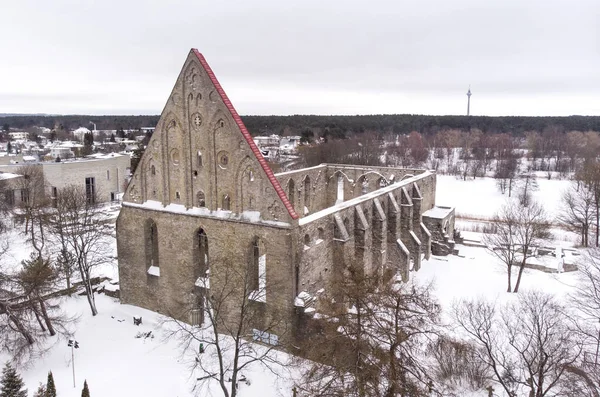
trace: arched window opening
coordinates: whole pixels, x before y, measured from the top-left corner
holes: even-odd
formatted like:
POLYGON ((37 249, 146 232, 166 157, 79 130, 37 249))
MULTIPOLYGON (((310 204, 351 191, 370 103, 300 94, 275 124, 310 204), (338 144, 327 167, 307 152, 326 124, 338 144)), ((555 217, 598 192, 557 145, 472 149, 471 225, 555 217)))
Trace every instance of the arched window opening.
POLYGON ((368 183, 369 183, 367 178, 365 177, 364 177, 361 184, 361 190, 362 194, 364 194, 368 193, 368 183))
POLYGON ((203 165, 202 153, 199 150, 197 153, 197 165, 198 167, 202 167, 203 165))
POLYGON ((338 175, 337 182, 337 198, 336 203, 340 203, 344 201, 344 179, 342 175, 338 175))
POLYGON ((146 248, 145 246, 146 256, 146 262, 147 266, 148 274, 156 276, 160 276, 159 263, 159 259, 158 232, 156 223, 152 220, 148 220, 146 223, 145 238, 146 248))
POLYGON ((264 251, 264 246, 258 237, 253 239, 251 246, 251 249, 248 272, 248 290, 251 291, 249 298, 256 301, 266 302, 266 254, 264 251))
POLYGON ((209 256, 208 239, 206 233, 201 227, 196 234, 196 255, 197 273, 198 277, 203 278, 208 278, 209 274, 209 256))
POLYGON ((294 206, 295 208, 295 184, 293 180, 294 179, 290 179, 288 183, 288 198, 293 208, 294 206))
POLYGON ((230 209, 230 197, 228 194, 224 194, 222 200, 222 210, 229 211, 230 209))
POLYGON ((200 207, 206 207, 205 196, 204 192, 202 191, 198 191, 197 194, 197 206, 200 207))
POLYGON ((154 165, 152 165, 151 168, 151 175, 156 175, 156 170, 154 165))
POLYGON ((382 188, 387 186, 388 184, 384 177, 381 177, 378 181, 379 188, 382 188))
POLYGON ((254 175, 253 170, 250 169, 248 172, 248 178, 249 182, 253 182, 254 180, 254 175))
POLYGON ((249 271, 249 290, 254 291, 258 289, 259 285, 259 270, 260 250, 258 237, 252 241, 252 246, 251 263, 249 271))
POLYGON ((310 248, 311 239, 309 234, 305 234, 304 239, 304 248, 306 249, 310 248))
POLYGON ((304 210, 305 214, 308 214, 310 210, 310 192, 311 184, 310 177, 306 176, 304 180, 304 184, 303 188, 304 192, 304 210))

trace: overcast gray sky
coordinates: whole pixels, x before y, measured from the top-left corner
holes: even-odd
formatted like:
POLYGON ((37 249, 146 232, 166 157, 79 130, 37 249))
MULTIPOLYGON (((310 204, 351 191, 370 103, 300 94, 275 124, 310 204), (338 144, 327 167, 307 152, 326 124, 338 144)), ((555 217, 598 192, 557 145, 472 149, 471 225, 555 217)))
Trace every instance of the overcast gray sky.
POLYGON ((472 90, 471 115, 600 115, 600 0, 471 0, 321 1, 249 0, 243 1, 155 0, 0 0, 0 113, 160 114, 190 48, 196 47, 204 54, 240 114, 362 114, 385 113, 465 114, 469 84, 472 90))

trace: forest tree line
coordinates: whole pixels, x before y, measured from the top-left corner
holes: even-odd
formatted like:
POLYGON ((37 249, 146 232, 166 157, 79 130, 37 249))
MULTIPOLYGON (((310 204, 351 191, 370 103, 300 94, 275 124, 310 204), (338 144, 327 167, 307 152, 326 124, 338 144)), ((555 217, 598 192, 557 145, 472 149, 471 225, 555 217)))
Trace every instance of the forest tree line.
MULTIPOLYGON (((550 127, 561 132, 572 131, 600 131, 600 116, 535 117, 525 116, 463 116, 449 115, 445 116, 402 114, 388 115, 325 116, 317 115, 265 116, 241 116, 251 135, 304 135, 312 133, 316 136, 339 138, 369 131, 380 133, 408 134, 414 130, 427 136, 445 129, 458 129, 464 131, 478 129, 485 133, 509 133, 513 135, 521 135, 528 131, 536 131, 541 132, 550 127)), ((136 129, 157 126, 160 115, 100 115, 13 115, 0 117, 0 124, 15 129, 23 129, 35 126, 51 128, 61 125, 66 129, 75 129, 79 127, 91 127, 93 122, 98 130, 136 129)))

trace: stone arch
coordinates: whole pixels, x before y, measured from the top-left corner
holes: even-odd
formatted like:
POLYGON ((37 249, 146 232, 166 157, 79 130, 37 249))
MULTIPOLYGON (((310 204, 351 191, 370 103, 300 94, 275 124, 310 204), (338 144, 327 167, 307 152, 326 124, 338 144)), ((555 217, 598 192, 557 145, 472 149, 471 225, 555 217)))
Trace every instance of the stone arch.
POLYGON ((245 156, 238 165, 235 178, 236 186, 236 210, 241 213, 245 210, 251 209, 256 204, 250 202, 252 197, 251 191, 254 184, 259 183, 257 179, 256 169, 254 166, 254 160, 249 156, 245 156))
POLYGON ((311 180, 309 175, 306 175, 303 180, 304 205, 304 209, 303 213, 306 215, 307 214, 311 211, 311 180))
POLYGON ((153 200, 162 201, 161 187, 162 183, 160 173, 160 169, 157 167, 156 162, 152 156, 147 159, 139 166, 145 171, 142 175, 143 184, 142 182, 143 190, 144 200, 153 200))
POLYGON ((330 190, 330 194, 334 196, 331 197, 336 197, 335 203, 339 203, 344 201, 344 194, 346 189, 345 182, 346 180, 349 184, 353 184, 353 180, 348 177, 342 170, 337 170, 328 178, 327 182, 328 186, 331 186, 327 189, 333 189, 335 190, 330 190), (331 183, 333 180, 335 184, 332 188, 331 183))
POLYGON ((296 204, 296 191, 295 183, 293 179, 294 178, 290 178, 287 183, 286 186, 286 193, 288 197, 288 199, 292 206, 293 207, 295 208, 296 204))

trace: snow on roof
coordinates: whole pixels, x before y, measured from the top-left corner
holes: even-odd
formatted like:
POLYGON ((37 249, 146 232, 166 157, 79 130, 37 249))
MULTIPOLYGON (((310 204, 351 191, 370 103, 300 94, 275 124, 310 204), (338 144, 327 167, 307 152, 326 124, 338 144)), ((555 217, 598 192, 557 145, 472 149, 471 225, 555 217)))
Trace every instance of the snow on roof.
POLYGON ((453 207, 436 206, 431 209, 426 211, 421 216, 426 217, 438 219, 444 219, 454 211, 453 207))
POLYGON ((281 186, 255 143, 251 135, 246 128, 238 113, 229 99, 203 55, 196 49, 192 49, 212 82, 223 101, 247 142, 251 150, 260 164, 292 219, 298 219, 299 217, 281 186))
POLYGON ((193 216, 201 216, 205 217, 225 220, 242 221, 280 227, 288 227, 292 226, 288 222, 264 220, 260 219, 260 211, 245 211, 240 214, 234 213, 231 211, 223 210, 219 209, 215 211, 212 211, 204 207, 201 208, 195 207, 187 209, 184 205, 178 204, 169 204, 165 207, 161 202, 153 200, 148 200, 141 204, 128 202, 123 202, 122 205, 125 206, 149 209, 164 212, 175 213, 193 216))
POLYGON ((22 175, 10 173, 0 171, 0 180, 6 180, 10 179, 17 178, 21 177, 22 175))

